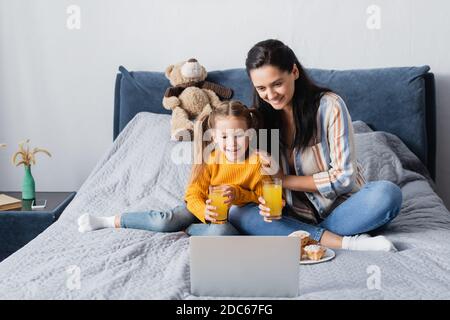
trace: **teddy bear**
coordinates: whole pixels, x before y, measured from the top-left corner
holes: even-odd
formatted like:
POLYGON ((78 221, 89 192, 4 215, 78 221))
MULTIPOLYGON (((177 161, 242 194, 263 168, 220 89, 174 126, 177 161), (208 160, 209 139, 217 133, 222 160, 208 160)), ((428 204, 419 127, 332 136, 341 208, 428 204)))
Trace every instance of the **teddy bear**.
POLYGON ((194 125, 194 121, 200 117, 205 113, 209 113, 216 108, 222 99, 230 99, 233 93, 231 89, 218 84, 206 81, 207 74, 206 70, 196 59, 193 58, 167 67, 165 71, 165 75, 170 82, 171 86, 166 91, 162 103, 164 108, 168 110, 172 110, 171 127, 171 140, 178 141, 189 140, 193 137, 194 125))

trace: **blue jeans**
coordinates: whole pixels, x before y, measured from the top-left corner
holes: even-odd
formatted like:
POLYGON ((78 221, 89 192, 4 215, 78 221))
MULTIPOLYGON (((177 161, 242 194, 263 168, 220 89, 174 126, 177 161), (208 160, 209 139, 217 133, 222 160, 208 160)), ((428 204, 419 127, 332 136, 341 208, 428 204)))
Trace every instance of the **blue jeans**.
POLYGON ((187 234, 195 236, 204 236, 209 235, 213 236, 222 235, 238 235, 239 233, 230 223, 222 224, 207 224, 203 223, 187 210, 185 204, 166 211, 157 211, 153 210, 144 212, 129 212, 121 214, 120 224, 122 228, 128 228, 139 229, 157 232, 170 232, 185 231, 187 234))
POLYGON ((281 219, 269 223, 265 222, 259 212, 259 207, 255 204, 251 204, 240 207, 234 206, 230 209, 229 220, 234 227, 242 234, 255 235, 287 235, 298 230, 304 230, 310 233, 312 239, 320 242, 323 232, 326 230, 342 236, 354 235, 371 231, 384 227, 397 216, 400 211, 402 202, 402 194, 400 188, 396 185, 388 181, 378 181, 365 184, 360 190, 338 206, 322 221, 316 225, 305 223, 293 217, 287 216, 285 209, 281 219))

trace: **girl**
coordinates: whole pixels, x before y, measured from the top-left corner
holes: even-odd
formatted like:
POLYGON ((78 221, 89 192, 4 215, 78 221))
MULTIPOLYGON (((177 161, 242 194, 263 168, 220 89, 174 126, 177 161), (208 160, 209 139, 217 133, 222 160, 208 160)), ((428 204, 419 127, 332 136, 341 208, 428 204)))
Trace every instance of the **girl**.
POLYGON ((249 149, 252 130, 257 128, 257 119, 255 110, 249 109, 238 101, 229 101, 222 103, 209 114, 204 115, 196 124, 194 142, 196 151, 190 180, 185 195, 185 204, 164 212, 151 210, 147 212, 129 212, 110 217, 95 217, 86 213, 78 219, 79 231, 84 232, 104 228, 130 228, 161 232, 172 232, 185 230, 190 235, 235 235, 239 233, 230 223, 220 224, 215 224, 218 215, 208 199, 208 191, 210 186, 216 186, 220 188, 228 206, 233 205, 242 205, 251 202, 258 203, 258 196, 262 195, 261 166, 258 155, 249 149), (210 133, 215 144, 212 152, 204 138, 210 133))
POLYGON ((239 208, 234 206, 230 212, 230 221, 241 233, 252 234, 272 234, 287 235, 298 229, 308 231, 313 239, 328 247, 359 250, 395 250, 393 244, 383 236, 371 237, 367 233, 383 227, 398 215, 401 207, 402 195, 400 188, 391 182, 383 181, 365 183, 356 159, 352 123, 344 101, 336 94, 327 89, 315 85, 309 78, 292 50, 279 40, 267 40, 256 44, 248 53, 246 61, 246 69, 255 89, 254 97, 255 107, 262 113, 264 129, 280 129, 279 145, 282 171, 278 173, 285 191, 289 210, 282 219, 271 223, 266 223, 261 220, 258 214, 265 216, 269 213, 263 199, 259 197, 260 207, 252 204, 239 208))

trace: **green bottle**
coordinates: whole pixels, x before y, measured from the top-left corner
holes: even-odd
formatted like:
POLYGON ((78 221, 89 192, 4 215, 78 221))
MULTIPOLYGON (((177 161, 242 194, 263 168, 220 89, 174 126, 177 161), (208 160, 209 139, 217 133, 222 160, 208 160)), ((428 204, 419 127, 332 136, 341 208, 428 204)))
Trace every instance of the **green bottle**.
POLYGON ((31 173, 31 166, 24 166, 25 168, 25 174, 23 179, 22 188, 22 199, 25 200, 30 200, 35 199, 35 182, 33 177, 31 173))

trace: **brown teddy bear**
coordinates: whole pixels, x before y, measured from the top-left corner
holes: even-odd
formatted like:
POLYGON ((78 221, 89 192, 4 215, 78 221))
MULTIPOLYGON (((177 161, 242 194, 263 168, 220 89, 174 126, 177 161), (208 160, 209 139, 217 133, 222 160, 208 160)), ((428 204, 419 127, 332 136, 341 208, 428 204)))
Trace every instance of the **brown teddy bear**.
POLYGON ((194 127, 193 121, 204 113, 208 113, 220 103, 219 97, 223 99, 230 99, 232 95, 232 90, 221 85, 206 81, 207 74, 206 70, 197 60, 192 58, 187 61, 181 62, 167 67, 165 74, 172 86, 166 90, 162 103, 165 109, 172 110, 171 129, 171 139, 180 141, 185 140, 189 140, 192 138, 194 127))

